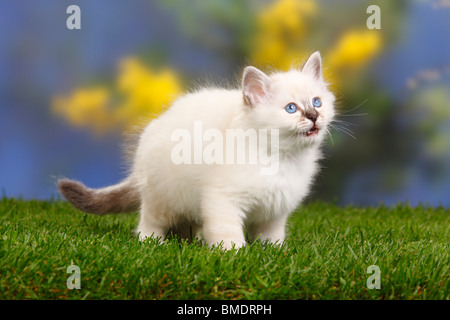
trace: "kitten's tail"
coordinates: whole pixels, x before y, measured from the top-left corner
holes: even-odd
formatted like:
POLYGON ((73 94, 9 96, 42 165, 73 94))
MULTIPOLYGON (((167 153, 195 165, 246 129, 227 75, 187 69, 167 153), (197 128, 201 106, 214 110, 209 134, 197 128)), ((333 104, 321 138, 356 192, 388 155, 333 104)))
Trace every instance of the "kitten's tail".
POLYGON ((140 205, 140 196, 138 191, 130 178, 129 178, 118 184, 100 189, 92 189, 77 181, 66 179, 60 179, 57 184, 58 188, 62 195, 78 209, 88 213, 101 215, 111 213, 118 213, 133 212, 138 210, 140 205))

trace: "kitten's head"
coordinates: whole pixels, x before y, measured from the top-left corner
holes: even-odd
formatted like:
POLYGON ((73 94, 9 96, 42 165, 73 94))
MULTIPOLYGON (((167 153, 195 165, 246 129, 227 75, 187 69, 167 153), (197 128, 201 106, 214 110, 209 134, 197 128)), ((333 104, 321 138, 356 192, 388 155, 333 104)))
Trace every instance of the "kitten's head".
POLYGON ((308 145, 320 143, 325 137, 329 123, 333 120, 335 114, 334 107, 335 96, 328 90, 322 75, 322 67, 320 53, 316 52, 310 56, 301 69, 292 69, 287 72, 274 73, 268 76, 256 68, 250 66, 245 68, 242 81, 244 100, 254 125, 260 128, 279 129, 281 141, 287 144, 308 145))

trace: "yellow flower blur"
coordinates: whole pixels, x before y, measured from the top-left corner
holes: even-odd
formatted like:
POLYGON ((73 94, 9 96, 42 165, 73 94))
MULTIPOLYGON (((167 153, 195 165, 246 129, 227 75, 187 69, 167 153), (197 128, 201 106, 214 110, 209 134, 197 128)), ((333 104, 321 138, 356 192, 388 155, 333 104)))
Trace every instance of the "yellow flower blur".
POLYGON ((375 31, 367 30, 351 30, 342 36, 335 47, 331 51, 327 62, 330 68, 335 69, 350 67, 359 67, 365 64, 377 54, 381 51, 382 41, 380 33, 375 31))
POLYGON ((324 69, 324 77, 329 84, 331 89, 338 90, 343 79, 351 75, 355 72, 361 71, 363 66, 367 65, 382 49, 382 40, 381 35, 379 32, 371 30, 349 30, 340 37, 335 45, 326 56, 326 66, 324 69))
POLYGON ((109 91, 104 87, 96 87, 92 88, 83 88, 75 90, 69 97, 64 97, 58 96, 53 99, 52 105, 52 109, 54 113, 67 119, 69 123, 76 127, 86 127, 93 128, 96 133, 103 132, 109 128, 107 108, 110 97, 109 91))
POLYGON ((123 103, 116 109, 114 115, 117 123, 125 123, 128 125, 135 125, 141 115, 147 118, 153 118, 160 114, 173 100, 182 90, 180 82, 177 76, 173 71, 166 69, 156 72, 147 68, 136 58, 125 58, 120 65, 120 73, 117 80, 117 87, 118 91, 124 98, 123 103))
MULTIPOLYGON (((312 52, 310 44, 314 40, 313 19, 317 17, 318 3, 313 0, 276 0, 261 11, 256 20, 257 24, 255 39, 251 54, 254 62, 258 65, 270 65, 277 69, 286 70, 308 57, 312 52)), ((380 31, 366 29, 356 30, 352 29, 343 33, 338 39, 335 46, 323 51, 325 77, 329 83, 337 85, 336 79, 345 77, 348 71, 357 70, 371 61, 382 49, 382 39, 380 31)))
POLYGON ((77 89, 66 97, 57 96, 53 99, 52 109, 54 113, 64 118, 72 125, 76 127, 90 128, 97 134, 125 126, 127 127, 138 124, 140 117, 153 118, 160 114, 173 100, 181 92, 182 88, 179 78, 173 71, 166 69, 157 72, 148 68, 136 58, 126 58, 121 61, 115 88, 98 87, 77 89), (113 98, 118 96, 120 102, 113 104, 113 98))
POLYGON ((289 69, 292 63, 305 55, 302 42, 308 30, 308 25, 307 20, 316 13, 317 9, 315 1, 311 0, 279 0, 270 5, 261 12, 257 19, 257 31, 254 44, 252 57, 257 65, 265 65, 269 64, 276 68, 284 70, 289 69))

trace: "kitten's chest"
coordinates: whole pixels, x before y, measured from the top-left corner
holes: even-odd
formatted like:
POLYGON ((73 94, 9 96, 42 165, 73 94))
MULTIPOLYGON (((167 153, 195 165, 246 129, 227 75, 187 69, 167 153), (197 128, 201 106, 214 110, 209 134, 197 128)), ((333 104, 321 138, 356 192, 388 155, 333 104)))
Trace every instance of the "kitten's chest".
POLYGON ((309 192, 312 180, 317 170, 316 160, 313 158, 304 158, 297 161, 280 162, 279 168, 274 175, 262 175, 254 172, 251 178, 249 177, 247 189, 248 190, 246 208, 249 220, 266 220, 273 216, 292 213, 309 192))

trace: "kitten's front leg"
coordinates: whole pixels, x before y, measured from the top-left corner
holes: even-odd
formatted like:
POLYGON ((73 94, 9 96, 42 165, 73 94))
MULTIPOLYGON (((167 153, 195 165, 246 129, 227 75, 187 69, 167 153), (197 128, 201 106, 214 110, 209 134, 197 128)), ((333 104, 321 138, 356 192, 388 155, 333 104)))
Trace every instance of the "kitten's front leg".
POLYGON ((202 203, 203 233, 204 238, 209 245, 217 245, 221 243, 223 248, 227 250, 244 246, 246 242, 243 230, 243 221, 244 213, 225 196, 220 194, 209 194, 203 198, 202 203))
POLYGON ((289 215, 285 214, 270 220, 266 222, 249 224, 247 227, 247 231, 249 235, 250 240, 253 241, 257 239, 263 242, 267 241, 278 244, 278 245, 282 245, 285 239, 285 227, 288 216, 289 215))

